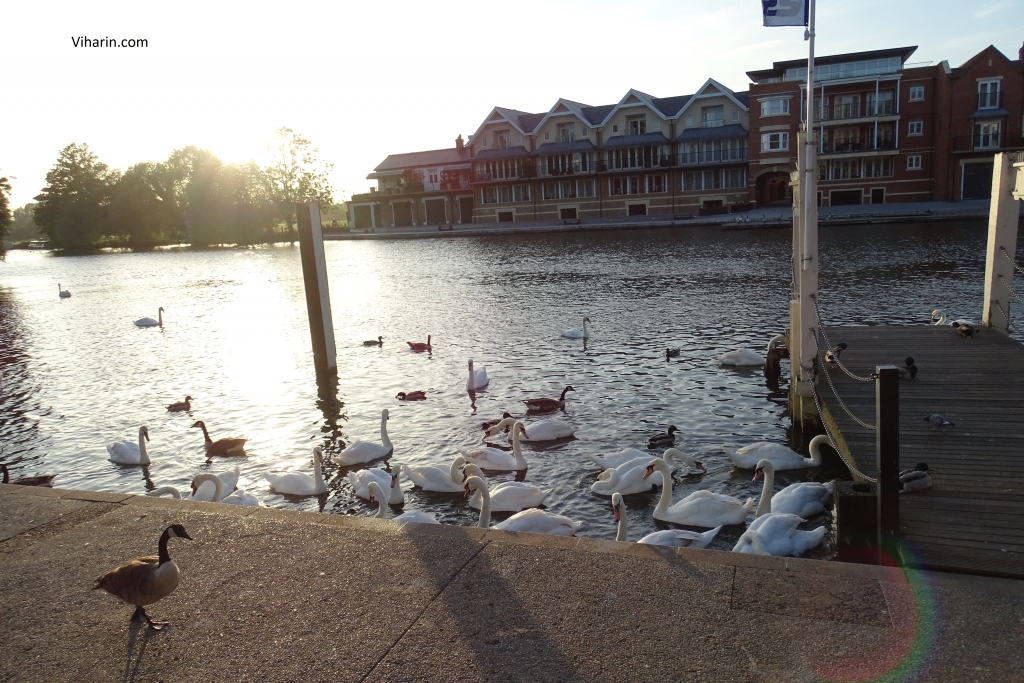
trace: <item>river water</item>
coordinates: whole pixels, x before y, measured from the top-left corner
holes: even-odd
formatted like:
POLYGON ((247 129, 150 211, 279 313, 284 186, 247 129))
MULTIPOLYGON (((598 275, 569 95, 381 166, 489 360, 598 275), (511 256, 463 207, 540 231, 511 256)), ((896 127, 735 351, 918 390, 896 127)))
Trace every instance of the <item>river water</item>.
MULTIPOLYGON (((338 382, 317 381, 311 355, 298 246, 59 257, 37 252, 12 251, 0 268, 0 458, 15 474, 55 472, 60 487, 135 493, 167 484, 186 489, 195 473, 241 464, 244 485, 271 506, 372 516, 376 508, 359 500, 334 465, 324 467, 331 490, 325 496, 295 499, 272 494, 262 471, 311 471, 314 444, 335 453, 351 440, 379 440, 380 410, 388 407, 395 462, 448 465, 458 449, 481 443, 480 423, 508 411, 521 416, 525 397, 556 396, 567 383, 575 387, 560 418, 578 427, 577 438, 542 449, 526 445, 527 480, 552 490, 546 508, 586 522, 579 535, 612 538, 615 532, 608 498, 589 492, 599 470, 584 457, 644 446, 648 436, 673 424, 681 429, 675 446, 705 463, 707 475, 675 474, 676 500, 701 487, 742 497, 760 495, 750 471, 735 469, 720 448, 764 440, 803 445, 785 413, 787 366, 780 389, 770 390, 759 369, 719 368, 716 357, 740 346, 763 347, 786 326, 790 275, 788 230, 721 231, 712 227, 448 239, 334 242, 325 244, 338 349, 338 382), (150 428, 152 465, 145 469, 109 463, 106 445, 135 438, 142 423, 150 428), (201 432, 189 426, 202 418, 214 437, 246 436, 247 458, 206 460, 201 432), (472 398, 465 390, 468 358, 489 371, 490 386, 472 398), (589 341, 560 338, 559 327, 578 327, 584 314, 592 321, 589 341), (165 328, 138 329, 132 321, 155 314, 165 307, 165 328), (167 413, 165 405, 193 395, 192 415, 167 413), (426 390, 427 401, 406 404, 395 399, 397 391, 426 390), (404 341, 422 341, 432 334, 432 354, 412 353, 404 341), (665 361, 665 346, 681 347, 681 357, 665 361), (384 336, 383 347, 363 347, 363 339, 384 336), (70 300, 57 298, 57 283, 74 293, 70 300)), ((976 223, 821 227, 821 302, 827 324, 927 324, 932 308, 979 320, 983 291, 986 226, 976 223)), ((434 511, 443 523, 472 525, 478 516, 460 496, 424 493, 403 479, 407 509, 434 511)), ((631 541, 658 528, 651 516, 658 494, 628 496, 631 541)), ((778 474, 777 487, 799 479, 827 480, 845 475, 838 458, 828 450, 823 468, 778 474)), ((711 547, 730 549, 742 528, 726 528, 711 547)), ((805 526, 829 524, 827 512, 805 526)), ((828 543, 812 555, 829 556, 828 543)))

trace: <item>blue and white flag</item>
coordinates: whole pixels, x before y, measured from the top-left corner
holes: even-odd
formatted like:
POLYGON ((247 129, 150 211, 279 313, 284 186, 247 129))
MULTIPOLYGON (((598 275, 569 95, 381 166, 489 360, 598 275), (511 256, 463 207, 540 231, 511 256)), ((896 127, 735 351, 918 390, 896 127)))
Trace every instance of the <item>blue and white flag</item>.
POLYGON ((808 10, 809 0, 761 0, 763 13, 763 25, 767 27, 786 26, 808 26, 808 10))

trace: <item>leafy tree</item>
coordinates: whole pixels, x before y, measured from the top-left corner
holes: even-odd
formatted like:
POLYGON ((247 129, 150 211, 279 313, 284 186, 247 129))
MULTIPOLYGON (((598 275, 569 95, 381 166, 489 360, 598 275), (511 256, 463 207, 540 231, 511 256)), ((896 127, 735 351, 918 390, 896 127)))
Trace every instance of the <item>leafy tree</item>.
POLYGON ((5 252, 5 248, 4 244, 7 237, 10 232, 13 221, 13 216, 10 207, 10 194, 12 190, 8 177, 0 177, 0 258, 5 252))
POLYGON ((80 248, 94 246, 108 231, 107 211, 112 187, 118 179, 118 174, 99 161, 86 145, 71 144, 61 150, 56 164, 46 175, 47 185, 35 199, 39 202, 33 213, 35 222, 54 244, 63 248, 80 248))
POLYGON ((112 234, 125 238, 132 247, 150 246, 173 238, 181 221, 178 207, 172 194, 163 189, 159 165, 147 162, 143 162, 133 166, 121 177, 113 191, 109 211, 110 226, 112 234))
POLYGON ((262 169, 262 180, 266 194, 276 207, 278 215, 291 232, 295 219, 295 204, 299 202, 318 201, 323 208, 333 204, 333 191, 328 176, 333 166, 319 160, 317 156, 319 149, 313 148, 311 142, 290 128, 282 127, 275 131, 272 139, 266 144, 271 156, 271 163, 262 169))
POLYGON ((31 201, 24 206, 16 209, 12 212, 13 218, 13 222, 11 226, 9 236, 12 241, 19 242, 37 239, 40 235, 39 227, 35 223, 33 219, 33 211, 36 204, 31 201))

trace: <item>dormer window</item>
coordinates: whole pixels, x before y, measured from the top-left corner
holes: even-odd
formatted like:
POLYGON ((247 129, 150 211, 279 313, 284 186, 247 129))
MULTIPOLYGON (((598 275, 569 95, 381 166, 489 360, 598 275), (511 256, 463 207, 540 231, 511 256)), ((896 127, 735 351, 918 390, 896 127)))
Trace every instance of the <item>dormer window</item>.
POLYGON ((511 147, 511 133, 509 129, 495 131, 494 136, 495 142, 494 147, 498 149, 507 149, 511 147))
POLYGON ((575 138, 575 131, 573 123, 566 123, 562 124, 558 124, 558 140, 561 142, 572 142, 575 138))
POLYGON ((627 116, 626 122, 627 128, 627 134, 632 135, 642 135, 646 133, 646 115, 635 115, 633 116, 627 116))

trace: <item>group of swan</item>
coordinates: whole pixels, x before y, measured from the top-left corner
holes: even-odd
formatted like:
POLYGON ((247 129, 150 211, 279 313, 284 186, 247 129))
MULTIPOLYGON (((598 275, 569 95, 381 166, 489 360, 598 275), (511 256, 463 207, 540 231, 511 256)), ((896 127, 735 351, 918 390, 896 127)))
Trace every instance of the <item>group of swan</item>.
MULTIPOLYGON (((765 357, 753 350, 748 348, 744 348, 728 352, 722 355, 719 359, 720 365, 728 365, 740 367, 759 367, 765 363, 765 357)), ((770 340, 768 346, 768 352, 784 344, 786 338, 782 335, 777 335, 770 340)))
MULTIPOLYGON (((578 429, 562 421, 553 419, 534 422, 529 425, 528 434, 522 422, 520 432, 520 440, 527 442, 540 442, 572 437, 578 429)), ((514 418, 506 417, 485 430, 487 436, 493 436, 504 431, 516 423, 514 418)))
MULTIPOLYGON (((237 466, 232 470, 218 474, 208 473, 201 473, 195 476, 191 483, 191 493, 183 499, 255 507, 266 507, 255 495, 237 487, 240 476, 240 468, 237 466)), ((163 486, 150 491, 146 495, 159 497, 168 494, 177 499, 183 498, 177 488, 172 486, 163 486)))
MULTIPOLYGON (((627 449, 609 458, 617 459, 625 454, 637 456, 621 461, 618 465, 605 469, 591 487, 591 491, 600 495, 612 495, 616 493, 627 495, 647 491, 654 487, 663 485, 664 477, 660 471, 648 476, 645 469, 651 460, 650 455, 637 449, 627 449)), ((701 463, 674 448, 669 448, 664 453, 662 458, 668 465, 670 474, 675 468, 674 461, 678 460, 691 468, 706 471, 701 463)), ((596 456, 591 456, 592 461, 597 461, 596 456)))
MULTIPOLYGON (((572 520, 567 517, 535 508, 529 508, 513 515, 492 528, 505 531, 526 532, 571 536, 582 527, 583 523, 572 520)), ((466 492, 477 491, 480 495, 480 513, 478 526, 482 528, 490 528, 491 504, 491 494, 484 479, 478 476, 469 476, 466 482, 466 492)))
MULTIPOLYGON (((699 548, 706 548, 723 527, 719 526, 703 533, 677 529, 660 530, 649 534, 639 539, 636 543, 669 546, 699 548)), ((616 541, 628 541, 628 532, 627 509, 621 493, 613 493, 611 500, 613 511, 613 518, 617 525, 616 541)))

